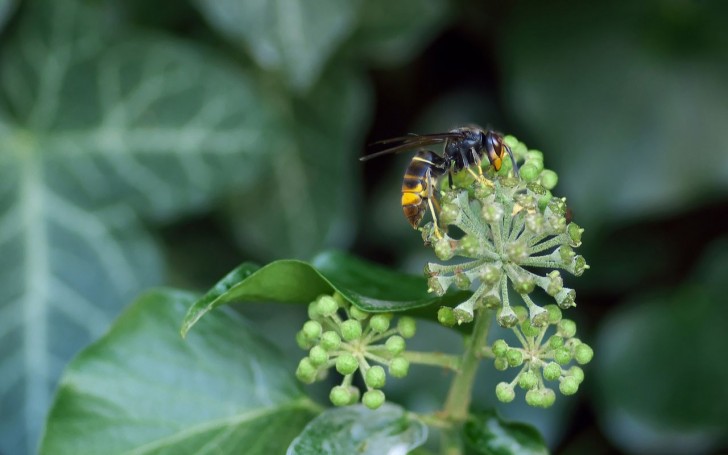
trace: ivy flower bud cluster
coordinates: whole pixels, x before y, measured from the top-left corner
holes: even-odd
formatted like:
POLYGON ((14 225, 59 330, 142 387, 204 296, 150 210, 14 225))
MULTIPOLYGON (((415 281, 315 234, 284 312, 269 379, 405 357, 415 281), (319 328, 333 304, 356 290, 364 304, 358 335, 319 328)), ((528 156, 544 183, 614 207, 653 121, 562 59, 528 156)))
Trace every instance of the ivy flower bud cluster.
POLYGON ((447 263, 429 263, 425 268, 430 293, 442 295, 451 287, 475 290, 470 298, 453 308, 441 307, 438 313, 439 322, 448 326, 470 322, 482 312, 493 311, 500 326, 512 329, 521 347, 511 347, 503 340, 498 340, 490 347, 483 347, 483 354, 493 356, 496 369, 522 368, 512 381, 499 383, 495 393, 501 402, 514 400, 516 384, 526 391, 526 402, 532 406, 547 407, 554 403, 555 393, 544 381, 557 381, 560 392, 565 395, 575 394, 584 376, 583 371, 578 365, 567 367, 573 360, 580 365, 588 363, 593 355, 592 349, 575 337, 576 323, 561 317, 561 311, 575 306, 576 292, 563 284, 562 271, 578 277, 589 268, 584 258, 574 252, 581 244, 582 228, 569 220, 566 199, 554 196, 551 192, 558 180, 556 173, 544 167, 543 152, 531 150, 512 136, 504 138, 520 165, 516 176, 509 159, 505 160, 499 172, 488 167, 484 176, 471 172, 462 172, 455 178, 452 186, 443 187, 439 222, 444 234, 431 223, 422 228, 423 240, 433 248, 436 256, 447 263), (542 306, 535 302, 545 298, 553 303, 542 306), (520 298, 513 302, 511 292, 520 298), (548 331, 556 332, 544 340, 548 331))
POLYGON ((473 180, 464 187, 445 188, 441 199, 440 226, 456 226, 464 235, 458 238, 450 237, 447 232, 439 235, 431 222, 423 228, 423 240, 432 246, 438 258, 445 261, 458 257, 466 259, 455 264, 429 263, 425 269, 430 292, 442 295, 452 286, 468 290, 475 284, 476 290, 470 298, 453 309, 446 307, 440 308, 439 321, 447 325, 460 324, 472 321, 477 308, 499 309, 497 319, 502 327, 513 327, 518 321, 509 298, 509 287, 518 294, 528 311, 531 324, 536 327, 545 326, 548 317, 545 309, 534 302, 530 295, 539 287, 563 309, 575 306, 575 290, 565 287, 559 269, 576 276, 581 275, 589 267, 583 257, 575 253, 574 249, 581 245, 582 228, 567 219, 566 199, 553 196, 551 192, 558 179, 554 172, 544 168, 542 152, 529 150, 510 135, 504 139, 518 160, 524 162, 520 167, 520 177, 510 176, 513 172, 509 160, 505 160, 501 169, 480 180, 473 180), (548 269, 544 274, 536 274, 533 269, 548 269))
POLYGON ((522 347, 511 347, 502 339, 495 340, 490 348, 484 348, 484 355, 494 357, 494 368, 502 371, 512 368, 521 368, 511 382, 500 382, 496 387, 496 396, 500 402, 511 402, 515 397, 516 385, 525 391, 525 402, 531 406, 547 408, 555 402, 556 394, 548 383, 554 383, 563 395, 571 395, 575 394, 584 378, 584 372, 580 366, 589 363, 593 356, 592 348, 575 337, 577 327, 573 321, 562 318, 561 309, 555 305, 545 306, 548 317, 547 324, 541 327, 533 327, 524 307, 516 307, 515 312, 519 323, 511 328, 522 347), (552 334, 546 338, 547 333, 552 334))
POLYGON ((363 404, 372 409, 380 407, 385 401, 383 390, 388 375, 397 378, 406 377, 410 363, 403 355, 406 348, 405 339, 414 336, 416 329, 414 318, 400 317, 394 325, 392 313, 368 313, 351 304, 338 294, 320 296, 308 305, 308 319, 295 337, 299 346, 309 352, 299 363, 295 374, 300 381, 309 384, 325 377, 328 371, 333 368, 343 376, 341 384, 333 387, 328 395, 334 406, 344 406, 356 403, 361 399, 363 404), (358 387, 352 384, 357 371, 362 378, 367 390, 362 396, 358 387))

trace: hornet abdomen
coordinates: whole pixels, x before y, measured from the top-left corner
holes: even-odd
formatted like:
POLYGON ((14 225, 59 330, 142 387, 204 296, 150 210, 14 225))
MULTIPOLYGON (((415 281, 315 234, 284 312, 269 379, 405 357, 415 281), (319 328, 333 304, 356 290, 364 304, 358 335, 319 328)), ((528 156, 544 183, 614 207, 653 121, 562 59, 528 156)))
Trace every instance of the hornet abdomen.
POLYGON ((412 159, 405 172, 402 185, 402 192, 401 203, 404 215, 413 228, 417 228, 423 217, 428 205, 429 200, 439 210, 436 185, 438 178, 446 172, 444 159, 433 152, 421 149, 412 159))

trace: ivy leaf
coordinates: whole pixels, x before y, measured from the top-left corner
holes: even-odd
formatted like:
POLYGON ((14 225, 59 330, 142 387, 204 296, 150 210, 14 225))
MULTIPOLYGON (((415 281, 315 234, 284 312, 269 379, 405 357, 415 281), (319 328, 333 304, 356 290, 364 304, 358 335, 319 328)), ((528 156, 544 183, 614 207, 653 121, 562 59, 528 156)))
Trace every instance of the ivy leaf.
POLYGON ((347 70, 339 69, 327 73, 318 85, 303 99, 269 100, 269 104, 281 106, 280 128, 273 144, 274 154, 265 173, 265 184, 232 199, 228 213, 232 220, 238 243, 258 257, 288 257, 307 259, 323 248, 344 248, 351 242, 356 224, 356 195, 354 189, 358 187, 355 175, 363 132, 370 109, 368 86, 361 76, 347 70), (254 213, 259 223, 250 223, 250 213, 254 213))
POLYGON ((240 302, 266 301, 307 304, 322 294, 338 292, 353 304, 367 311, 375 312, 416 310, 433 304, 452 305, 459 303, 467 298, 469 292, 455 292, 436 297, 427 293, 426 279, 392 271, 338 252, 326 252, 316 257, 312 264, 296 260, 278 260, 254 271, 249 264, 244 264, 234 270, 204 296, 193 304, 184 319, 181 331, 183 336, 208 312, 222 305, 240 302))
POLYGON ((360 405, 329 409, 322 413, 307 425, 303 432, 293 441, 287 451, 287 455, 364 454, 377 455, 392 453, 406 453, 424 443, 427 438, 427 429, 426 425, 400 407, 386 402, 382 407, 374 411, 360 405))
POLYGON ((536 429, 529 425, 517 422, 506 422, 500 419, 494 411, 484 411, 471 414, 463 427, 463 437, 466 444, 473 453, 485 455, 509 455, 513 454, 534 455, 548 455, 548 450, 543 439, 536 429))
POLYGON ((728 432, 728 412, 723 404, 728 402, 728 390, 720 384, 728 383, 728 364, 723 360, 728 340, 725 325, 728 320, 728 308, 725 304, 728 287, 725 278, 725 265, 728 261, 728 243, 725 239, 713 245, 689 282, 676 290, 651 295, 637 296, 602 324, 595 351, 599 353, 595 360, 600 402, 599 408, 608 435, 615 444, 629 452, 674 453, 711 452, 711 448, 725 443, 725 436, 728 432))
POLYGON ((164 220, 206 207, 215 196, 234 185, 250 184, 265 157, 261 152, 272 117, 249 77, 202 52, 159 37, 115 35, 101 13, 85 3, 38 0, 25 5, 17 27, 0 48, 0 283, 0 354, 4 360, 0 368, 0 408, 15 410, 0 417, 0 452, 23 454, 33 449, 56 382, 64 363, 82 346, 102 333, 123 304, 142 289, 161 281, 163 272, 159 251, 140 219, 164 220))
POLYGON ((377 65, 388 66, 404 63, 417 55, 428 42, 448 21, 450 17, 449 4, 443 0, 401 0, 394 2, 383 0, 368 0, 365 7, 360 11, 358 27, 351 39, 353 49, 377 65))
POLYGON ((221 34, 233 42, 248 50, 259 66, 267 70, 280 72, 291 88, 299 92, 305 92, 316 83, 328 59, 351 32, 360 5, 360 1, 318 0, 281 0, 260 2, 229 0, 196 0, 196 4, 203 15, 221 34))
POLYGON ((195 297, 187 293, 169 290, 146 292, 120 316, 106 335, 78 355, 69 365, 62 378, 48 421, 41 447, 40 454, 118 453, 201 453, 212 449, 224 453, 268 454, 281 453, 317 412, 317 407, 303 395, 276 351, 246 325, 245 321, 231 312, 219 312, 208 318, 186 342, 178 337, 177 330, 178 322, 195 297))

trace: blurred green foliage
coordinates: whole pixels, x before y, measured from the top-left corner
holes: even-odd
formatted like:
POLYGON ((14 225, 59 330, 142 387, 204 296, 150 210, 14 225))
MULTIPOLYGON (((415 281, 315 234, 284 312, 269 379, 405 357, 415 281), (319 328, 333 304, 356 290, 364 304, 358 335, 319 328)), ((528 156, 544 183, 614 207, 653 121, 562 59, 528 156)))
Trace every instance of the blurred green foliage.
MULTIPOLYGON (((586 228, 584 253, 592 267, 578 301, 587 343, 598 335, 595 362, 586 375, 601 378, 556 414, 512 407, 504 415, 537 424, 551 446, 572 454, 610 449, 628 452, 693 453, 726 449, 725 411, 718 407, 722 381, 728 374, 724 351, 727 258, 723 251, 728 225, 728 137, 723 130, 728 118, 728 7, 720 1, 658 0, 583 4, 572 0, 545 3, 533 0, 511 3, 432 0, 198 1, 102 1, 0 0, 0 410, 0 454, 33 453, 61 370, 78 350, 100 336, 126 303, 147 287, 170 282, 187 287, 206 286, 243 259, 309 258, 325 247, 348 248, 361 255, 419 272, 428 254, 401 215, 398 193, 406 156, 383 158, 361 168, 357 160, 368 141, 410 132, 438 132, 465 123, 477 123, 513 134, 546 153, 547 165, 560 173, 559 193, 567 196, 577 221, 586 228)), ((400 390, 401 402, 427 403, 428 392, 437 393, 439 378, 423 378, 423 384, 400 390)), ((445 352, 460 340, 428 340, 445 352)), ((494 402, 485 392, 475 401, 494 402)))

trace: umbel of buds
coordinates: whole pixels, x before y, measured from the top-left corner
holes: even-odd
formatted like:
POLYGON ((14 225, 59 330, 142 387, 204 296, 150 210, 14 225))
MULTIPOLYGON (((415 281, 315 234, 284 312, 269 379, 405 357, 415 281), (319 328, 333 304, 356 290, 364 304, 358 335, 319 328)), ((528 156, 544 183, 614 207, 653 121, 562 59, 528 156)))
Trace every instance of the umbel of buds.
POLYGON ((576 325, 572 320, 562 319, 561 309, 554 304, 546 306, 547 324, 541 327, 534 327, 531 323, 525 307, 514 307, 518 323, 511 328, 522 347, 511 347, 502 339, 498 339, 488 348, 484 348, 484 355, 494 357, 494 367, 502 371, 511 368, 520 368, 518 373, 511 382, 501 382, 496 387, 496 397, 503 402, 509 402, 514 399, 516 386, 526 391, 525 399, 529 405, 537 407, 549 407, 554 403, 556 395, 553 389, 548 387, 547 381, 557 385, 562 395, 571 395, 577 392, 579 386, 584 378, 584 373, 580 366, 590 362, 593 356, 593 349, 575 337, 576 325))
POLYGON ((453 309, 446 307, 441 308, 439 315, 440 322, 446 325, 459 324, 472 321, 476 308, 498 309, 497 322, 504 327, 513 327, 518 321, 509 297, 509 287, 519 295, 529 314, 530 323, 537 328, 547 324, 548 316, 545 309, 535 303, 530 294, 537 288, 541 288, 562 310, 575 305, 575 291, 564 286, 559 268, 578 277, 589 267, 583 257, 575 253, 574 249, 581 245, 582 229, 575 223, 567 221, 567 207, 565 198, 554 197, 551 192, 558 179, 554 172, 544 168, 542 152, 529 150, 512 136, 504 138, 518 160, 523 160, 520 170, 520 177, 514 175, 509 160, 504 160, 502 168, 479 180, 475 179, 444 189, 441 203, 440 226, 455 226, 464 234, 459 238, 451 238, 447 232, 439 235, 432 222, 422 228, 425 243, 431 245, 440 260, 450 260, 458 256, 465 259, 455 264, 429 263, 425 269, 430 291, 441 296, 451 286, 469 290, 475 283, 475 291, 469 299, 453 309), (547 269, 543 274, 535 273, 539 269, 547 269))
POLYGON ((487 169, 484 178, 473 172, 463 172, 456 176, 453 187, 443 187, 438 229, 430 222, 422 228, 424 243, 431 246, 439 259, 448 263, 429 263, 425 268, 430 292, 441 296, 452 286, 462 289, 474 289, 472 296, 454 308, 442 307, 438 313, 439 322, 448 326, 471 322, 479 312, 494 311, 499 325, 512 329, 521 347, 511 347, 500 339, 482 353, 495 357, 495 368, 523 367, 511 383, 500 383, 495 391, 499 400, 506 402, 513 400, 515 383, 527 391, 526 400, 529 405, 549 407, 555 399, 554 391, 544 385, 544 381, 559 381, 559 390, 566 395, 574 394, 583 379, 583 371, 577 365, 565 370, 566 365, 573 360, 580 364, 588 363, 593 353, 591 348, 574 337, 576 327, 572 320, 561 319, 561 310, 575 306, 576 291, 564 286, 562 271, 578 277, 589 267, 583 257, 574 252, 580 246, 583 229, 568 219, 566 199, 554 196, 551 192, 558 180, 556 173, 545 168, 541 151, 530 150, 511 135, 504 139, 521 165, 517 176, 509 160, 504 160, 500 170, 487 169), (535 302, 540 299, 552 300, 552 305, 540 306, 535 302), (556 332, 544 341, 550 327, 556 327, 556 332), (519 296, 518 301, 512 301, 511 295, 519 296))
POLYGON ((410 362, 402 356, 406 347, 405 339, 414 336, 416 328, 414 318, 400 317, 394 325, 392 313, 368 313, 351 304, 336 292, 333 296, 322 295, 308 305, 308 319, 296 336, 297 344, 310 353, 299 362, 296 372, 297 379, 309 384, 325 377, 330 369, 335 368, 343 377, 341 383, 330 390, 329 398, 335 406, 345 406, 360 401, 372 410, 379 407, 386 401, 382 388, 386 384, 387 375, 399 378, 407 376, 410 362), (366 388, 365 394, 361 395, 359 388, 352 384, 357 371, 361 377, 366 388))

